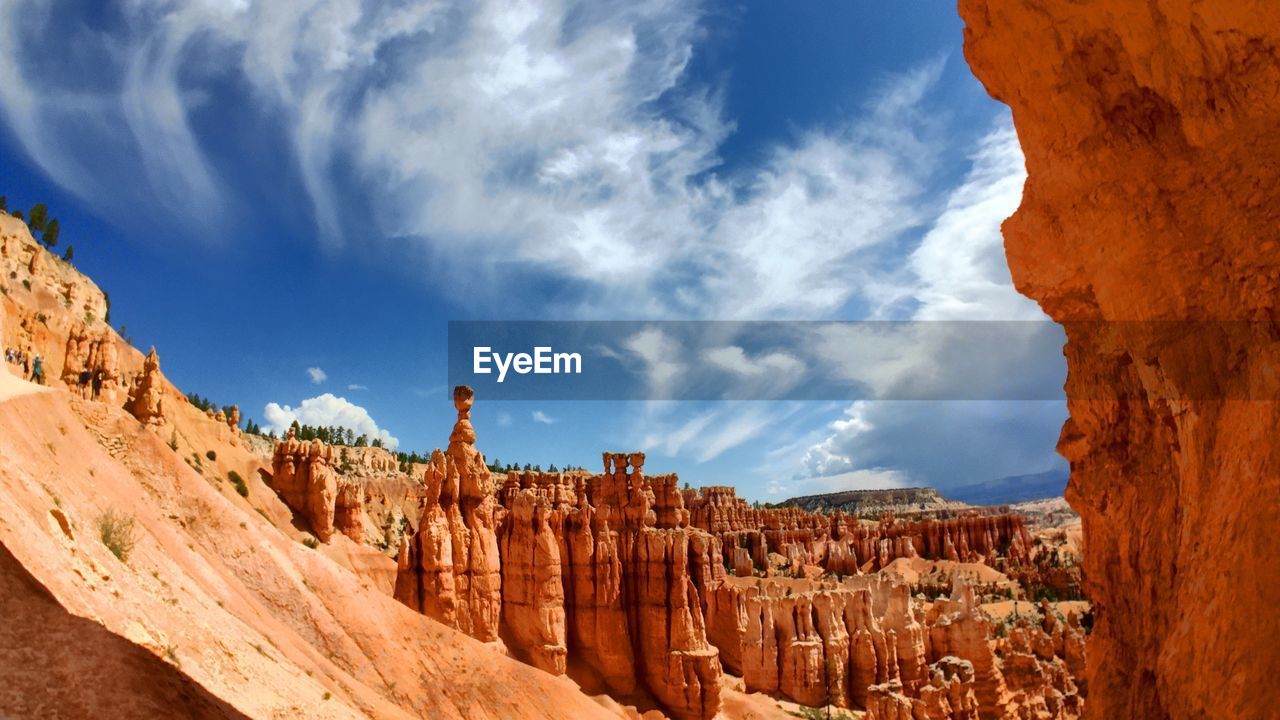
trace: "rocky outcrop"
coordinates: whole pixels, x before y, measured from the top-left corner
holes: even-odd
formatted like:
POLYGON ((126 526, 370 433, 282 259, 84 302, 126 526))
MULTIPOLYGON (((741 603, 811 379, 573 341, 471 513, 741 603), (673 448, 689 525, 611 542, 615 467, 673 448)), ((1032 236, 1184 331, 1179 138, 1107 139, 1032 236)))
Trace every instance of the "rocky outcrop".
POLYGON ((435 451, 425 472, 423 505, 417 532, 404 538, 399 553, 395 597, 409 606, 485 642, 498 640, 501 611, 501 571, 497 527, 500 509, 494 497, 491 477, 482 454, 475 448, 475 432, 469 418, 474 395, 469 387, 455 387, 454 402, 458 415, 446 452, 435 451))
POLYGON ((719 583, 725 575, 718 541, 710 534, 688 527, 689 515, 675 475, 647 477, 643 474, 644 455, 606 454, 604 474, 509 473, 499 494, 509 511, 503 522, 504 621, 512 648, 531 657, 533 664, 563 672, 567 666, 592 685, 599 684, 618 696, 628 696, 642 689, 657 699, 674 718, 710 718, 719 710, 720 653, 707 639, 699 589, 719 583), (562 647, 567 645, 567 660, 561 660, 562 647))
POLYGON ((565 674, 567 659, 567 633, 564 584, 562 565, 563 514, 556 517, 561 530, 559 537, 551 528, 552 505, 546 500, 526 491, 513 497, 502 526, 500 546, 503 585, 502 610, 503 627, 507 630, 509 647, 526 656, 531 665, 554 674, 565 674))
POLYGON ((673 718, 704 720, 719 712, 721 666, 717 649, 707 640, 701 593, 724 580, 724 561, 716 537, 689 526, 689 513, 675 475, 647 478, 643 473, 644 454, 605 454, 605 472, 600 475, 528 472, 508 472, 496 494, 469 420, 473 392, 461 387, 454 392, 459 414, 447 453, 435 452, 427 468, 424 505, 417 532, 405 539, 400 551, 395 596, 405 604, 483 640, 502 639, 514 655, 550 673, 571 673, 587 684, 626 698, 641 691, 658 701, 673 718))
MULTIPOLYGON (((127 409, 140 421, 148 425, 163 425, 165 421, 164 394, 164 381, 159 369, 159 359, 153 345, 144 361, 142 371, 135 379, 129 394, 129 404, 127 409)), ((93 355, 89 355, 85 362, 88 367, 92 367, 93 355)), ((73 357, 70 344, 68 351, 68 359, 73 357)), ((108 356, 105 352, 97 357, 108 356)))
POLYGON ((1280 510, 1280 418, 1276 298, 1280 288, 1280 161, 1275 119, 1280 111, 1280 6, 1273 3, 1099 0, 1056 5, 1053 12, 1030 0, 961 0, 966 58, 991 95, 1010 106, 1029 172, 1020 208, 1002 227, 1015 286, 1066 327, 1069 412, 1058 449, 1072 464, 1067 497, 1084 521, 1086 593, 1097 602, 1088 673, 1090 715, 1099 718, 1270 718, 1280 704, 1280 615, 1274 607, 1280 561, 1270 542, 1280 510))
MULTIPOLYGON (((305 518, 320 541, 327 542, 332 537, 335 527, 336 502, 338 495, 338 482, 332 466, 334 448, 318 440, 299 441, 291 428, 284 439, 275 445, 272 462, 272 488, 290 508, 305 518)), ((350 523, 349 517, 344 517, 344 523, 350 523)))
POLYGON ((854 490, 790 498, 780 504, 787 506, 794 506, 809 512, 839 512, 856 517, 876 518, 885 513, 896 513, 900 514, 962 508, 965 504, 944 498, 936 489, 925 487, 910 488, 894 488, 863 490, 854 490))
POLYGON ((796 574, 805 565, 820 566, 830 572, 847 574, 883 568, 896 559, 915 557, 973 562, 982 561, 1001 566, 1016 566, 1029 561, 1031 540, 1020 516, 1006 508, 954 509, 923 513, 919 519, 901 519, 888 512, 873 522, 836 511, 828 515, 792 507, 755 509, 735 495, 734 488, 714 486, 683 492, 692 524, 717 536, 737 569, 746 571, 740 550, 745 550, 756 570, 769 574, 768 553, 775 552, 790 560, 796 574))
POLYGON ((1028 717, 1067 720, 1079 717, 1083 702, 1070 674, 1078 669, 1084 634, 1077 621, 1046 620, 1043 625, 1019 624, 1009 639, 992 647, 992 623, 978 610, 968 586, 960 586, 951 600, 942 599, 929 606, 911 595, 907 585, 876 575, 864 575, 839 582, 780 579, 728 579, 704 593, 709 637, 719 649, 726 669, 743 677, 747 690, 780 695, 809 706, 833 705, 867 709, 873 717, 1010 719, 1028 717))

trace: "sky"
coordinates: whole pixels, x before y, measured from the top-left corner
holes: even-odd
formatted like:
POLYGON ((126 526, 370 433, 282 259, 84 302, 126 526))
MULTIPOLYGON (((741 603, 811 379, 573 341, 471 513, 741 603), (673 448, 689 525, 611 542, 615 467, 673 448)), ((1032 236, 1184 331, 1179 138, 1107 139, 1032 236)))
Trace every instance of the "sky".
MULTIPOLYGON (((1039 309, 1012 289, 998 228, 1019 202, 1025 169, 1007 109, 989 98, 963 62, 961 22, 952 2, 922 2, 906 13, 893 3, 465 2, 130 0, 115 3, 12 0, 0 6, 0 189, 12 209, 46 201, 80 267, 111 295, 111 322, 142 349, 156 345, 165 374, 181 388, 239 408, 265 427, 302 422, 347 425, 410 451, 445 445, 454 416, 446 378, 446 327, 450 320, 1041 320, 1039 309)), ((473 414, 481 448, 491 461, 600 467, 600 451, 647 451, 649 472, 677 472, 691 484, 734 484, 745 497, 772 500, 812 492, 898 485, 954 486, 1064 467, 1054 452, 1066 401, 489 401, 480 396, 473 414)), ((994 348, 990 372, 1014 377, 1028 370, 994 348)))

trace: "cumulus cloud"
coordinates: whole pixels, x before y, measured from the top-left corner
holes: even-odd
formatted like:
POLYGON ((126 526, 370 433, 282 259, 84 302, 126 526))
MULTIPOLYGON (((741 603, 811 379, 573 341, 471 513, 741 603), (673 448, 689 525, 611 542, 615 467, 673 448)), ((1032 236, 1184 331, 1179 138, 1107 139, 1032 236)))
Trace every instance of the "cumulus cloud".
POLYGON ((556 422, 556 419, 539 410, 534 410, 532 413, 532 417, 533 421, 543 424, 552 424, 556 422))
POLYGON ((308 367, 306 372, 310 380, 314 384, 319 384, 327 380, 327 373, 319 367, 308 367))
POLYGON ((398 439, 385 430, 379 428, 365 408, 329 393, 303 400, 296 408, 272 402, 266 404, 263 411, 266 428, 283 434, 294 421, 310 426, 339 426, 349 428, 357 435, 365 434, 372 438, 381 439, 385 447, 393 450, 398 447, 398 439))

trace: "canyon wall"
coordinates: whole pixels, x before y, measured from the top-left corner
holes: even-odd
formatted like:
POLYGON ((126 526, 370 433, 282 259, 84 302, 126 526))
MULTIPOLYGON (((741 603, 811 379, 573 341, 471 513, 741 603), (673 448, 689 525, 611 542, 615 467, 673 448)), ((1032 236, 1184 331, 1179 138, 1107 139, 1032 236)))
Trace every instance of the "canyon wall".
POLYGON ((1271 2, 1092 0, 1055 4, 1053 12, 1030 0, 961 0, 967 60, 993 97, 1009 105, 1029 170, 1021 206, 1002 228, 1014 283, 1067 329, 1069 418, 1058 449, 1072 463, 1068 499, 1083 518, 1086 592, 1096 603, 1096 623, 1087 654, 1090 718, 1265 718, 1280 705, 1280 614, 1274 603, 1280 587, 1280 560, 1271 541, 1280 515, 1280 375, 1280 312, 1280 5, 1271 2))
POLYGON ((912 519, 900 518, 886 511, 875 522, 836 511, 826 514, 806 511, 798 507, 756 508, 737 496, 733 487, 712 486, 682 491, 684 504, 689 510, 691 524, 717 536, 739 576, 755 570, 769 572, 768 554, 776 553, 791 562, 794 575, 805 565, 819 566, 827 571, 845 574, 882 569, 896 559, 916 557, 965 562, 983 561, 994 567, 1009 569, 1028 562, 1031 539, 1020 516, 1003 508, 929 509, 912 519))
POLYGON ((905 520, 887 514, 877 521, 807 512, 798 508, 753 509, 729 487, 682 488, 676 475, 644 475, 644 453, 604 453, 602 473, 506 472, 497 488, 477 449, 468 416, 474 398, 469 388, 457 388, 458 418, 447 454, 436 450, 427 466, 421 524, 401 545, 395 596, 409 606, 485 641, 500 640, 512 655, 551 674, 571 676, 588 689, 641 705, 657 705, 672 717, 706 720, 721 710, 721 668, 742 677, 747 690, 787 698, 806 705, 867 708, 872 718, 1078 719, 1084 701, 1073 678, 1082 671, 1084 632, 1079 621, 1042 606, 1041 621, 1030 623, 1024 617, 1000 640, 963 581, 954 599, 928 602, 898 577, 873 573, 896 558, 916 558, 919 552, 945 560, 1020 566, 1028 555, 1029 537, 1019 518, 1002 509, 947 511, 952 516, 905 520))

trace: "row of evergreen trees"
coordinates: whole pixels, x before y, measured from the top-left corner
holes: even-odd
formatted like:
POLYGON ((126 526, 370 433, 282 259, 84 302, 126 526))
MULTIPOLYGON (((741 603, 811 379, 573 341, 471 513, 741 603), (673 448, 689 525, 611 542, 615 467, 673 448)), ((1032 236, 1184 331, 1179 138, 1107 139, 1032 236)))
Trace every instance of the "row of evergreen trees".
MULTIPOLYGON (((25 214, 20 210, 13 210, 10 215, 26 222, 33 236, 37 238, 51 249, 56 246, 59 238, 60 228, 58 219, 49 216, 47 205, 43 202, 34 204, 25 214)), ((74 255, 74 247, 69 245, 64 252, 63 259, 70 262, 74 255)), ((0 212, 9 212, 6 196, 0 195, 0 212)))
POLYGON ((310 440, 317 439, 329 445, 354 447, 384 447, 382 440, 378 438, 371 438, 366 434, 356 435, 352 429, 341 426, 313 426, 302 424, 296 420, 290 425, 299 440, 310 440))
MULTIPOLYGON (((508 464, 504 465, 496 458, 487 465, 491 471, 497 473, 503 473, 525 471, 540 472, 544 472, 543 467, 539 464, 531 464, 527 463, 522 466, 518 464, 508 464)), ((545 472, 554 473, 560 472, 585 471, 585 468, 578 466, 566 465, 562 468, 558 468, 555 464, 551 464, 545 472)))

